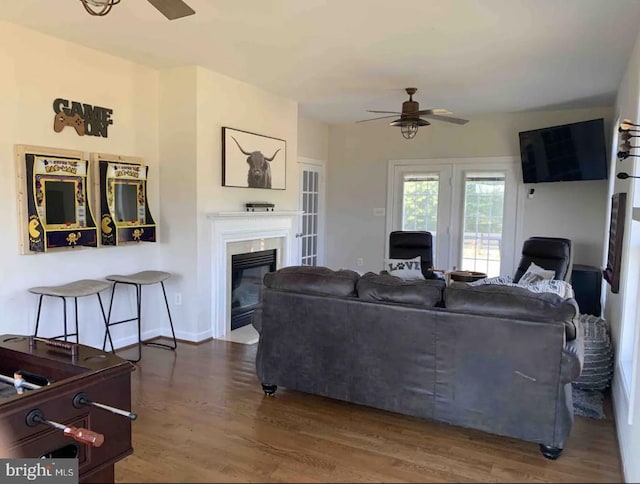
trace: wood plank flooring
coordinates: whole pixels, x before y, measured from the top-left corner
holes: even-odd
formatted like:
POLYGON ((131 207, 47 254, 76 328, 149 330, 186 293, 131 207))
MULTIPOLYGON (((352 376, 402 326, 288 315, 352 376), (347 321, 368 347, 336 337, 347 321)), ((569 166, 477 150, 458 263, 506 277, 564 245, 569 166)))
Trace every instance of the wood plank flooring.
POLYGON ((279 388, 275 397, 265 397, 255 374, 254 361, 257 346, 214 340, 198 345, 180 344, 176 353, 154 347, 144 347, 142 359, 132 377, 133 408, 140 416, 133 424, 133 454, 116 465, 116 482, 492 482, 622 482, 621 464, 611 408, 607 408, 607 419, 598 421, 577 417, 568 444, 559 460, 549 461, 543 458, 535 444, 378 410, 279 388))

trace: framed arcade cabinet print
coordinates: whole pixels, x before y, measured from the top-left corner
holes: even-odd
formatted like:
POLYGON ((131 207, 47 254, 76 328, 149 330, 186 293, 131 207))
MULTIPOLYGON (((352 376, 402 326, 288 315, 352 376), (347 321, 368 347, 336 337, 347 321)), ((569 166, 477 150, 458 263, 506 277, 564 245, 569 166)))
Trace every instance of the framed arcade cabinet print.
POLYGON ((97 229, 92 213, 88 191, 88 164, 82 152, 52 148, 22 145, 15 145, 18 180, 18 217, 20 222, 19 237, 19 250, 21 254, 47 252, 53 249, 72 248, 79 246, 94 247, 98 246, 97 229))
POLYGON ((286 186, 286 142, 283 140, 226 127, 222 127, 222 158, 223 162, 222 185, 230 187, 240 187, 285 190, 286 186))
POLYGON ((147 186, 148 166, 142 163, 142 158, 93 153, 92 158, 93 168, 98 170, 99 196, 101 245, 119 245, 132 242, 156 242, 156 225, 148 207, 147 186))

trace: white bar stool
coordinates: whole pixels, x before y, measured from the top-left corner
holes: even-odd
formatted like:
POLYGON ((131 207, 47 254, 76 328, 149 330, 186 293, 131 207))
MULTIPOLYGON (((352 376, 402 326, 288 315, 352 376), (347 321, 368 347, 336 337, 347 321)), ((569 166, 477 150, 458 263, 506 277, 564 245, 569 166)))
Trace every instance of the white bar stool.
POLYGON ((172 350, 177 349, 177 342, 165 289, 164 281, 172 276, 170 273, 161 271, 143 271, 129 275, 110 275, 105 278, 113 283, 108 314, 106 322, 106 330, 103 342, 103 350, 105 350, 107 337, 111 343, 112 352, 115 352, 109 330, 110 327, 115 325, 133 321, 137 321, 138 343, 138 359, 128 360, 132 362, 139 362, 141 358, 141 344, 160 347, 172 350), (173 339, 173 344, 171 345, 150 341, 143 341, 141 338, 141 314, 142 286, 156 284, 161 284, 173 339), (137 313, 136 317, 118 321, 111 322, 111 315, 115 291, 118 284, 128 284, 136 287, 136 293, 137 313))
MULTIPOLYGON (((61 299, 63 303, 64 334, 50 338, 53 339, 59 339, 63 338, 66 342, 69 337, 75 336, 77 343, 80 343, 78 321, 78 311, 77 298, 96 294, 99 302, 103 321, 108 332, 108 321, 106 317, 102 301, 100 296, 100 292, 110 287, 108 282, 97 280, 84 279, 61 285, 55 286, 42 286, 29 288, 28 291, 39 295, 36 324, 34 333, 34 337, 38 337, 39 325, 40 321, 42 301, 44 296, 57 297, 61 299), (74 299, 75 319, 75 333, 68 333, 67 314, 67 297, 71 297, 74 299)), ((110 334, 109 339, 113 348, 110 334)))

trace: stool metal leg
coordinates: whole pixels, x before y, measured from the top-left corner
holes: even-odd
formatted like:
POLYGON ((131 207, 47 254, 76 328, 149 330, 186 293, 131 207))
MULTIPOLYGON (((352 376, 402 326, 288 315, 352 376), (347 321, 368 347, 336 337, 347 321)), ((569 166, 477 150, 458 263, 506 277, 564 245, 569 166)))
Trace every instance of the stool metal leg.
POLYGON ((137 325, 137 340, 138 352, 137 359, 129 359, 130 362, 135 363, 141 361, 142 351, 142 345, 156 346, 174 350, 177 348, 177 341, 171 315, 165 288, 163 282, 160 281, 162 289, 172 334, 173 345, 171 345, 149 341, 143 341, 142 336, 141 320, 142 314, 142 283, 114 281, 110 299, 108 315, 105 324, 105 335, 103 339, 103 351, 106 347, 107 338, 109 338, 112 346, 112 352, 115 353, 109 329, 110 327, 118 324, 136 321, 137 325), (120 283, 136 287, 136 316, 132 318, 111 322, 111 315, 116 285, 120 283))
POLYGON ((140 284, 136 284, 137 308, 137 320, 138 342, 137 344, 138 348, 138 358, 132 361, 136 362, 140 361, 142 352, 141 326, 141 309, 142 291, 142 287, 140 284))
POLYGON ((103 343, 103 351, 106 344, 106 340, 107 336, 108 336, 110 344, 112 348, 111 352, 114 352, 114 347, 112 339, 109 330, 108 322, 107 318, 105 314, 104 307, 101 299, 100 292, 96 293, 99 303, 103 320, 105 324, 105 339, 103 343))
POLYGON ((67 315, 66 298, 61 296, 60 296, 62 300, 63 304, 64 320, 64 341, 66 342, 68 338, 67 335, 68 334, 67 327, 67 315))
POLYGON ((112 346, 112 353, 116 354, 115 353, 115 349, 112 342, 111 337, 109 330, 110 325, 112 308, 113 304, 113 300, 117 282, 114 282, 111 289, 111 294, 110 298, 108 314, 106 322, 105 334, 104 336, 102 350, 105 351, 107 338, 108 336, 112 346))
POLYGON ((36 324, 35 328, 34 335, 36 338, 38 336, 39 322, 40 318, 43 295, 41 294, 39 298, 39 300, 37 312, 36 324))
POLYGON ((112 288, 110 299, 108 314, 106 321, 105 334, 103 340, 103 350, 105 350, 107 338, 108 338, 112 347, 112 353, 116 354, 115 351, 109 329, 112 326, 137 320, 138 332, 138 340, 137 344, 138 348, 138 359, 128 359, 129 362, 135 363, 139 362, 141 358, 141 326, 140 322, 141 302, 141 292, 137 284, 114 281, 112 288), (137 317, 127 319, 113 322, 111 322, 111 316, 113 305, 113 301, 116 288, 118 283, 132 285, 136 286, 136 295, 137 317))
POLYGON ((78 310, 77 297, 74 297, 75 315, 76 339, 76 343, 80 345, 79 336, 78 317, 78 310))
POLYGON ((165 288, 163 281, 160 281, 163 293, 171 330, 172 333, 173 345, 166 344, 154 342, 145 342, 146 345, 150 345, 162 347, 174 350, 177 348, 177 342, 176 338, 173 324, 165 288))

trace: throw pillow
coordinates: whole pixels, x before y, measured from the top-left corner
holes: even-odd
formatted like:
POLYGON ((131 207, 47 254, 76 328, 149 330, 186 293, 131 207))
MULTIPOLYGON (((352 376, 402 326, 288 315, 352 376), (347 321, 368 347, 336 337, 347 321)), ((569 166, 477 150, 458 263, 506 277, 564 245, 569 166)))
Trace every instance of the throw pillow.
POLYGON ((551 270, 546 270, 540 267, 532 262, 525 273, 518 282, 521 285, 528 285, 539 281, 546 280, 550 280, 554 279, 555 275, 555 271, 551 270))
POLYGON ((468 284, 472 286, 489 285, 507 285, 513 283, 513 277, 506 275, 504 276, 500 276, 481 279, 468 284))
POLYGON ((385 259, 385 269, 389 274, 400 278, 406 280, 424 279, 421 268, 421 257, 419 256, 415 258, 406 260, 400 259, 385 259))
POLYGON ((539 293, 547 292, 556 294, 563 298, 563 299, 574 298, 574 292, 572 287, 568 282, 557 280, 541 280, 531 284, 517 284, 522 287, 523 287, 532 292, 539 293))

